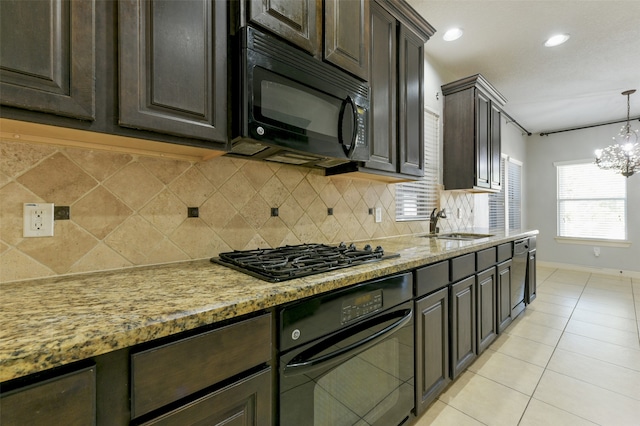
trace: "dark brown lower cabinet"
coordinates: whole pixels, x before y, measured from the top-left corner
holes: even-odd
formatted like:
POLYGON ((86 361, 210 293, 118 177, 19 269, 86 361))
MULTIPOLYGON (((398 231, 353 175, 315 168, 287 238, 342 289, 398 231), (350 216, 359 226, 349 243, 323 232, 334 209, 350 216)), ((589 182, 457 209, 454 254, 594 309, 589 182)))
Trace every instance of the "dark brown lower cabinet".
POLYGON ((271 390, 271 368, 262 371, 230 385, 218 391, 203 397, 193 402, 143 424, 145 426, 164 426, 227 425, 260 426, 270 426, 272 417, 271 390))
POLYGON ((511 310, 511 277, 512 261, 510 258, 509 260, 499 264, 497 267, 497 330, 501 334, 512 321, 511 310))
POLYGON ((474 275, 451 285, 451 378, 454 379, 477 358, 477 347, 476 306, 477 302, 476 295, 476 276, 474 275))
POLYGON ((418 415, 425 411, 444 389, 450 381, 449 368, 449 288, 447 287, 416 301, 416 375, 416 414, 418 415))
POLYGON ((477 274, 477 292, 478 296, 477 311, 477 337, 478 341, 477 354, 479 355, 497 338, 496 321, 496 268, 492 267, 477 274))
POLYGON ((529 304, 535 299, 537 295, 536 272, 536 249, 529 251, 528 258, 527 266, 526 283, 527 287, 526 296, 526 303, 529 304))
POLYGON ((4 394, 0 398, 0 425, 5 426, 19 426, 28 425, 32 426, 69 425, 85 426, 96 424, 96 368, 93 366, 38 383, 4 394))

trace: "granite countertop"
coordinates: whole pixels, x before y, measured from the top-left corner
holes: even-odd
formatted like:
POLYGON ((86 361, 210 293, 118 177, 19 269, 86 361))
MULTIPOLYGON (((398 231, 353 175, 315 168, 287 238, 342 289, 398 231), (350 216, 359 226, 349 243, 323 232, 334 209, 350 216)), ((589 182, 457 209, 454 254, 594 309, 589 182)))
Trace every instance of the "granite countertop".
POLYGON ((386 252, 399 253, 399 257, 278 283, 269 283, 226 267, 202 260, 147 267, 130 268, 122 270, 0 284, 0 382, 12 379, 213 323, 273 307, 281 304, 371 279, 411 269, 520 238, 537 234, 538 230, 505 232, 495 233, 492 237, 471 241, 444 240, 417 235, 370 241, 372 245, 382 245, 386 252))

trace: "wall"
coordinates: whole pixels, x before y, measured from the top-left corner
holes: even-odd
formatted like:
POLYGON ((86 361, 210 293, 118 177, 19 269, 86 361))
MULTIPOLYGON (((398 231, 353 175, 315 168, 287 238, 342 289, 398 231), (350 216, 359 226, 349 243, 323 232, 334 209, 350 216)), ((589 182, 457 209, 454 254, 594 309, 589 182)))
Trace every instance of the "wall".
POLYGON ((632 244, 630 248, 608 247, 595 244, 583 245, 567 245, 555 241, 557 227, 556 188, 556 170, 552 162, 585 159, 593 159, 595 148, 602 148, 612 143, 612 137, 618 133, 621 123, 549 135, 544 137, 537 135, 532 136, 527 144, 527 166, 525 173, 527 179, 526 192, 526 208, 530 223, 540 230, 538 241, 538 259, 542 261, 619 271, 640 271, 639 259, 640 255, 640 210, 640 175, 633 175, 627 179, 627 195, 628 239, 632 244), (593 250, 594 245, 602 248, 600 256, 596 257, 593 250))
POLYGON ((0 149, 0 282, 212 257, 223 251, 315 242, 336 243, 429 231, 429 222, 395 222, 395 186, 378 182, 340 177, 326 178, 317 170, 221 157, 199 163, 7 141, 1 141, 0 149), (26 202, 44 202, 70 206, 71 220, 55 222, 55 237, 22 238, 22 208, 26 202), (374 223, 374 216, 368 214, 369 207, 382 207, 383 217, 382 223, 374 223), (187 207, 200 206, 200 218, 187 218, 187 207), (270 207, 278 207, 280 216, 270 217, 270 207), (332 217, 327 214, 327 207, 335 209, 332 217))

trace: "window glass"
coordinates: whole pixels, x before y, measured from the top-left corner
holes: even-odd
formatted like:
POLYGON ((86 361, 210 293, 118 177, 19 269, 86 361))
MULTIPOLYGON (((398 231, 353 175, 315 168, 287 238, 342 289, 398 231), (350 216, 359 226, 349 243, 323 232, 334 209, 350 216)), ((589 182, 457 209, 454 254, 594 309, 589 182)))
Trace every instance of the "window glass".
POLYGON ((602 170, 592 163, 557 164, 557 188, 558 236, 564 237, 624 240, 626 236, 626 178, 609 170, 602 170))

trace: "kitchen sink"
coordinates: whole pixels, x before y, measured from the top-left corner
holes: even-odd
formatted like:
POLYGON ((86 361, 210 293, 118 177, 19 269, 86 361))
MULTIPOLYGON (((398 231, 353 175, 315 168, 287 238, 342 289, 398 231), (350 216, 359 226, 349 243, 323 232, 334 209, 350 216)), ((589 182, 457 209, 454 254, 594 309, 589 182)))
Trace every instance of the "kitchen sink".
POLYGON ((434 237, 438 239, 458 240, 465 241, 469 241, 477 239, 487 238, 493 236, 493 234, 466 233, 444 233, 442 234, 428 234, 427 237, 434 237))

